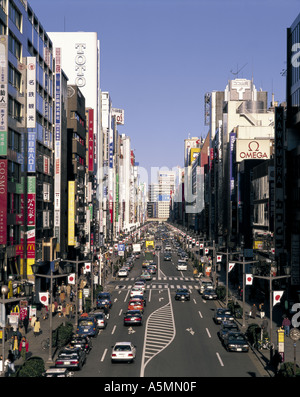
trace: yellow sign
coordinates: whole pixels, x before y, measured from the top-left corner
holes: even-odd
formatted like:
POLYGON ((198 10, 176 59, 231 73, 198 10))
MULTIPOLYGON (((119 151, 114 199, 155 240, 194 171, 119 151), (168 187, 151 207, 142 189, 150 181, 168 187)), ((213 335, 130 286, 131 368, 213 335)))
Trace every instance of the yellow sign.
POLYGON ((284 341, 284 330, 280 329, 276 332, 278 333, 278 338, 277 336, 278 340, 278 343, 283 343, 284 341))
POLYGON ((191 166, 193 162, 197 157, 200 152, 200 148, 191 148, 190 153, 190 164, 191 166))
POLYGON ((146 248, 150 246, 152 246, 154 249, 154 241, 149 240, 147 241, 146 242, 146 248))
POLYGON ((68 184, 68 245, 76 246, 75 245, 75 181, 69 181, 68 184))

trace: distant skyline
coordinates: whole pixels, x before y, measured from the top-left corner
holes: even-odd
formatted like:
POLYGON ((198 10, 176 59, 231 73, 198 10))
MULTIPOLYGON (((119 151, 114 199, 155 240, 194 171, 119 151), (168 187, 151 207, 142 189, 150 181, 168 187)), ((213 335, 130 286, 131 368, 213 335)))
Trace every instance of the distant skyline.
POLYGON ((204 96, 206 92, 223 91, 230 80, 237 78, 253 79, 256 88, 268 92, 268 106, 274 93, 275 101, 285 102, 285 78, 282 74, 286 67, 286 32, 300 12, 299 0, 251 0, 78 0, 29 0, 28 2, 44 28, 48 32, 76 31, 97 32, 100 43, 100 90, 110 92, 113 107, 124 109, 125 125, 119 127, 119 132, 128 135, 138 163, 145 169, 166 167, 170 169, 184 164, 184 139, 191 137, 205 137, 209 129, 204 124, 204 96))

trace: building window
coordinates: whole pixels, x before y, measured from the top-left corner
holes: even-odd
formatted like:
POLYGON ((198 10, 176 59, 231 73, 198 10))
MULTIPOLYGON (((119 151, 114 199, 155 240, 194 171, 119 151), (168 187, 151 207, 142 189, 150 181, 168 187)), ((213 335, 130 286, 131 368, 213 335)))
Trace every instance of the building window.
POLYGON ((21 135, 17 132, 9 128, 8 131, 8 148, 12 150, 17 152, 21 152, 21 135))
POLYGON ((13 86, 20 92, 21 90, 21 73, 14 68, 10 63, 9 65, 9 71, 8 73, 9 83, 13 86))
POLYGON ((10 181, 16 183, 20 183, 20 164, 18 164, 12 161, 8 160, 8 181, 10 181))
POLYGON ((22 107, 20 103, 10 96, 8 98, 8 115, 20 122, 22 118, 22 110, 21 112, 22 107))
POLYGON ((0 0, 0 9, 1 7, 6 14, 7 3, 7 0, 0 0))
POLYGON ((9 5, 9 17, 19 30, 21 31, 21 27, 22 15, 20 12, 12 2, 10 2, 9 5))
POLYGON ((19 60, 21 59, 21 45, 20 43, 14 36, 10 31, 9 34, 8 47, 11 53, 19 60))

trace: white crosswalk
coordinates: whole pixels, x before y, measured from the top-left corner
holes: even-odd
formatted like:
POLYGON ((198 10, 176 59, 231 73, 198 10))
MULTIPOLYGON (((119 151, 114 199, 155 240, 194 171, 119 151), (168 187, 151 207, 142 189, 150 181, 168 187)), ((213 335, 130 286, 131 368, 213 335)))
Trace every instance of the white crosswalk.
MULTIPOLYGON (((199 290, 199 284, 187 284, 183 283, 192 281, 195 282, 195 279, 192 277, 180 277, 170 276, 168 277, 153 277, 150 283, 146 283, 146 289, 164 289, 171 288, 169 289, 186 288, 192 290, 192 289, 199 290)), ((134 282, 136 278, 127 278, 122 280, 130 283, 127 284, 117 285, 114 289, 130 289, 134 286, 130 282, 134 282)))

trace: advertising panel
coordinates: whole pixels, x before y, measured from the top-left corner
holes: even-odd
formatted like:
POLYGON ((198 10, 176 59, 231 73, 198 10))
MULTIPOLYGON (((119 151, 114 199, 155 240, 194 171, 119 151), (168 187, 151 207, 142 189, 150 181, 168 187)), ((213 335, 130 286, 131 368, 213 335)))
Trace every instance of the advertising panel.
POLYGON ((3 159, 5 160, 0 160, 0 244, 2 244, 6 245, 7 241, 7 160, 3 159))
POLYGON ((90 108, 87 112, 88 137, 88 171, 93 172, 94 168, 94 114, 94 110, 90 108))
POLYGON ((36 57, 28 57, 27 60, 27 128, 35 128, 36 126, 36 57))
POLYGON ((0 156, 6 156, 7 154, 7 104, 8 100, 7 95, 8 66, 7 43, 8 36, 1 35, 0 38, 0 82, 1 86, 0 95, 0 156))
POLYGON ((68 245, 76 246, 75 245, 75 181, 69 181, 68 184, 68 245))
POLYGON ((196 159, 200 152, 200 148, 192 148, 190 151, 190 165, 192 164, 195 159, 196 159))
POLYGON ((240 162, 244 160, 263 159, 270 159, 270 140, 258 140, 240 139, 236 139, 236 162, 240 162))
POLYGON ((35 223, 36 217, 36 176, 28 176, 27 179, 27 259, 35 259, 35 229, 36 221, 35 223))
POLYGON ((116 121, 116 123, 120 125, 124 125, 124 110, 115 108, 112 108, 112 116, 115 117, 116 121))

